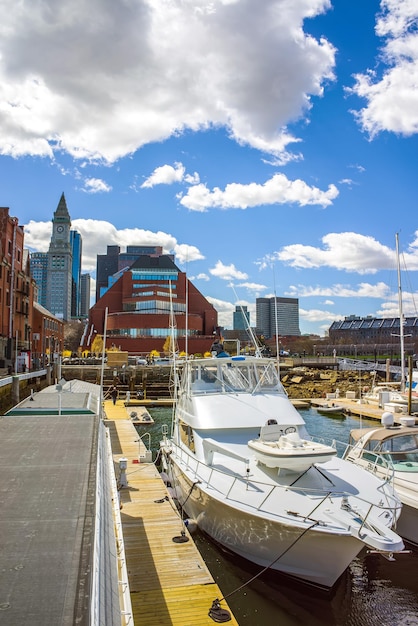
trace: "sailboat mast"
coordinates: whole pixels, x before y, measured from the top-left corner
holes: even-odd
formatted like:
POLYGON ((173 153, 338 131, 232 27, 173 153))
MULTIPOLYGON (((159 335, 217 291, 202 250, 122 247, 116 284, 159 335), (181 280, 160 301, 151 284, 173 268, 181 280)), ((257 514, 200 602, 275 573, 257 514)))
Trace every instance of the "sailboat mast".
POLYGON ((399 309, 400 337, 401 368, 401 391, 404 391, 405 387, 405 371, 404 338, 403 310, 402 299, 401 273, 400 266, 399 239, 399 235, 400 234, 396 233, 396 251, 397 265, 398 287, 398 301, 399 309))
POLYGON ((280 346, 278 324, 277 305, 276 284, 274 266, 273 268, 274 291, 275 320, 275 326, 276 348, 276 355, 277 369, 280 378, 280 346))

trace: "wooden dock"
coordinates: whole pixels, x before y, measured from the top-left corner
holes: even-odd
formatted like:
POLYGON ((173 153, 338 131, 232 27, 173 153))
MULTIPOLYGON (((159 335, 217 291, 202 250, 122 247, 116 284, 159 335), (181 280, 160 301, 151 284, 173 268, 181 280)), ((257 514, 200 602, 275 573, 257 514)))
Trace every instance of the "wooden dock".
MULTIPOLYGON (((381 421, 382 414, 388 411, 381 408, 376 405, 345 398, 339 398, 337 399, 331 399, 327 400, 321 399, 312 399, 310 402, 313 407, 327 406, 332 404, 332 403, 340 405, 344 408, 345 412, 354 416, 366 418, 381 421)), ((395 424, 400 422, 400 417, 406 417, 407 415, 400 412, 392 412, 395 424)))
MULTIPOLYGON (((142 442, 138 441, 138 433, 128 415, 123 401, 117 401, 116 406, 110 401, 105 401, 106 424, 110 432, 113 457, 117 473, 120 458, 127 458, 127 486, 120 489, 121 516, 125 555, 134 621, 135 626, 212 626, 215 622, 209 615, 213 602, 223 598, 223 594, 213 579, 192 538, 184 526, 175 506, 154 464, 150 463, 138 463, 142 442), (188 538, 187 542, 182 541, 184 536, 188 538)), ((220 601, 220 607, 230 613, 231 619, 227 624, 238 625, 225 601, 220 601)))

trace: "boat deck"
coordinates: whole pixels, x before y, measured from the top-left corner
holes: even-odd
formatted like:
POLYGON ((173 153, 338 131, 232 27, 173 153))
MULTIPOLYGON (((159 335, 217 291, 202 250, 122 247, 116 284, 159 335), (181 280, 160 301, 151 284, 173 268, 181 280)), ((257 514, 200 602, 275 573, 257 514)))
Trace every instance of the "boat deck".
MULTIPOLYGON (((127 458, 127 487, 120 488, 121 516, 124 546, 135 626, 171 625, 176 626, 213 626, 214 621, 208 614, 214 600, 223 598, 222 592, 216 584, 187 530, 188 542, 177 542, 184 530, 183 524, 154 463, 138 463, 140 442, 134 425, 128 417, 124 401, 117 401, 115 405, 111 401, 105 401, 106 424, 110 432, 113 458, 118 469, 119 458, 127 458)), ((224 600, 220 606, 231 613, 229 624, 236 625, 236 621, 224 600)))

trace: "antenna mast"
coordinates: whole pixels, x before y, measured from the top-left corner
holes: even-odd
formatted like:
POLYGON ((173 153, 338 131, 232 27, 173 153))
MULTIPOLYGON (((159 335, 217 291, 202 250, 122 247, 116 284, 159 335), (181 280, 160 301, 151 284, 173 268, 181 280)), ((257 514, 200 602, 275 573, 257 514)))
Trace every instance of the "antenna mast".
POLYGON ((274 291, 274 295, 275 317, 275 325, 276 347, 276 354, 277 366, 279 377, 280 375, 280 347, 278 331, 278 326, 277 305, 276 284, 275 280, 275 276, 274 265, 273 267, 273 271, 274 291))

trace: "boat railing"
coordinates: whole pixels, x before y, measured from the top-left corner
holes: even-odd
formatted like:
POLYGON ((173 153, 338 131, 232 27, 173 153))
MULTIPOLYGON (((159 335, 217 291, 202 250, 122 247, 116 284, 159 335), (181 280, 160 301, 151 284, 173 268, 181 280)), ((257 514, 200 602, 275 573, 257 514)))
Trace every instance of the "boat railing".
POLYGON ((367 461, 367 466, 362 465, 362 467, 375 474, 379 472, 380 477, 387 482, 393 483, 395 469, 393 459, 387 455, 359 448, 357 445, 339 441, 335 439, 331 440, 321 437, 312 436, 310 440, 320 443, 330 445, 337 449, 338 456, 345 460, 355 463, 359 460, 367 461))
MULTIPOLYGON (((314 502, 312 508, 302 514, 297 514, 301 519, 306 520, 310 519, 315 511, 323 505, 328 500, 333 502, 336 498, 341 499, 341 506, 343 509, 350 499, 350 508, 354 511, 363 511, 357 514, 364 525, 372 510, 377 509, 380 513, 387 510, 395 524, 401 504, 395 494, 387 492, 387 480, 377 487, 382 497, 380 503, 375 503, 349 492, 298 486, 294 483, 289 485, 283 484, 272 485, 259 481, 253 481, 250 475, 248 462, 243 458, 243 474, 231 474, 213 466, 209 466, 194 457, 181 447, 177 447, 176 451, 180 460, 193 475, 196 483, 205 483, 208 489, 212 489, 223 495, 226 499, 243 502, 247 506, 256 510, 273 514, 277 514, 277 506, 270 507, 265 505, 273 498, 275 503, 282 501, 278 494, 288 491, 309 496, 314 502), (260 502, 254 503, 245 495, 250 491, 260 494, 260 502)), ((284 510, 282 515, 287 518, 289 513, 284 510)), ((299 475, 295 475, 296 480, 299 475)), ((305 503, 309 500, 305 498, 305 503)))

